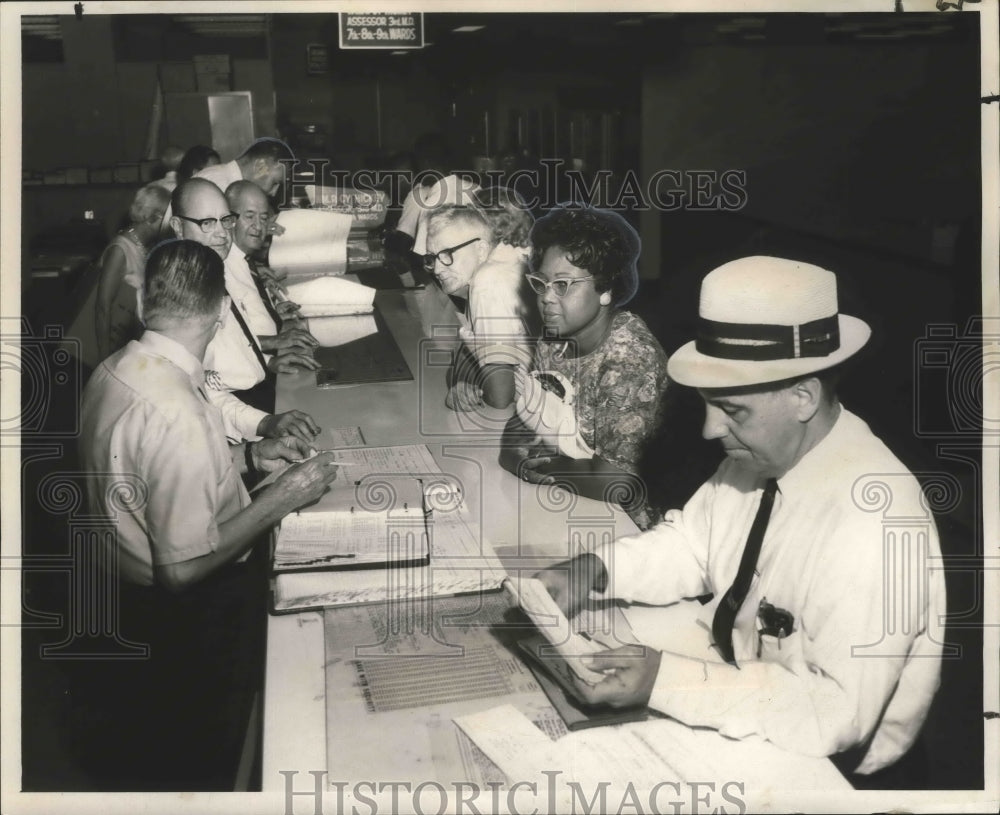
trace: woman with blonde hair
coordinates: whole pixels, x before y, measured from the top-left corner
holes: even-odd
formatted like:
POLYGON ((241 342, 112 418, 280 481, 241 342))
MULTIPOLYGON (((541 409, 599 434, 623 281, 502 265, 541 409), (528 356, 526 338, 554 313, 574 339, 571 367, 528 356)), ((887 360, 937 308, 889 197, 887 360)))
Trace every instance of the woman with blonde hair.
POLYGON ((152 183, 138 189, 128 211, 129 225, 115 236, 102 253, 99 262, 101 268, 96 297, 95 329, 100 359, 105 358, 119 349, 141 332, 136 312, 136 295, 142 284, 147 253, 158 237, 161 222, 170 200, 170 193, 160 185, 152 183))

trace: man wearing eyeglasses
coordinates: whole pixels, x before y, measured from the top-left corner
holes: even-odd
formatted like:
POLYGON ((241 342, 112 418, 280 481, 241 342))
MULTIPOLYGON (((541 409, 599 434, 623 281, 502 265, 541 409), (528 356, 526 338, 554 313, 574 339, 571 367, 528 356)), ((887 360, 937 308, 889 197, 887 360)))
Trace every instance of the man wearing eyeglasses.
POLYGON ((518 364, 527 364, 530 357, 524 341, 528 333, 530 306, 523 293, 524 274, 527 268, 526 249, 501 243, 483 212, 472 206, 446 206, 430 213, 427 219, 426 253, 423 257, 425 269, 434 274, 446 294, 458 299, 465 324, 459 333, 465 342, 456 355, 446 403, 453 410, 470 411, 485 405, 500 409, 508 407, 514 400, 514 370, 518 364))
MULTIPOLYGON (((246 316, 233 297, 230 313, 208 347, 205 364, 209 398, 222 412, 227 435, 233 442, 291 434, 310 442, 320 430, 310 415, 298 411, 291 411, 278 415, 274 414, 273 384, 257 388, 268 379, 267 359, 248 325, 246 316), (249 404, 239 397, 242 392, 257 404, 249 404)), ((201 178, 193 178, 178 186, 173 193, 170 225, 177 237, 196 241, 213 249, 225 262, 229 256, 238 215, 232 212, 221 190, 213 183, 201 178)))

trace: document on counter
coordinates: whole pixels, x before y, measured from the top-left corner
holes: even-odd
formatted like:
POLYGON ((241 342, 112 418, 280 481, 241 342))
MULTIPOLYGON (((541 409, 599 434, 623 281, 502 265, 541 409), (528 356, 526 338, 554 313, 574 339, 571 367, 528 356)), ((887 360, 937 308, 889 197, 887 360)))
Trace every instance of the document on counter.
POLYGON ((663 781, 694 782, 722 779, 740 779, 748 790, 851 790, 851 786, 828 759, 792 754, 756 737, 740 740, 728 739, 712 729, 693 729, 666 717, 607 728, 570 732, 555 741, 532 724, 522 712, 509 704, 454 719, 457 726, 512 780, 533 779, 542 768, 560 771, 559 783, 591 783, 596 778, 609 782, 611 789, 650 790, 663 781))
POLYGON ((334 606, 384 602, 392 600, 418 600, 494 590, 499 588, 507 573, 487 541, 476 541, 464 519, 460 517, 435 518, 432 513, 427 522, 430 545, 429 565, 379 570, 371 569, 345 571, 281 573, 275 576, 273 607, 276 613, 334 606))
POLYGON ((291 513, 282 519, 276 539, 273 568, 275 572, 288 572, 367 568, 381 576, 384 568, 428 563, 429 549, 422 482, 414 477, 376 476, 372 479, 355 482, 353 478, 337 478, 320 506, 291 513))
POLYGON ((504 582, 504 587, 514 603, 522 609, 555 652, 576 676, 591 685, 597 684, 605 678, 604 674, 587 668, 582 661, 586 656, 606 649, 595 641, 573 631, 571 623, 548 592, 542 582, 536 578, 521 577, 517 579, 509 579, 504 582))
MULTIPOLYGON (((368 569, 345 571, 282 573, 274 577, 273 608, 276 613, 334 606, 381 602, 391 599, 417 599, 499 589, 506 573, 489 542, 477 540, 468 524, 461 486, 454 478, 442 472, 425 444, 346 449, 342 456, 353 463, 339 472, 334 483, 343 478, 353 481, 359 490, 379 490, 381 482, 399 475, 412 475, 422 482, 425 505, 429 511, 426 521, 429 540, 430 559, 428 565, 388 569, 368 569)), ((320 510, 329 499, 325 495, 316 506, 320 510)))
POLYGON ((550 708, 531 674, 510 652, 509 601, 504 592, 495 592, 435 599, 427 603, 383 603, 326 609, 324 613, 328 768, 332 778, 360 778, 377 765, 383 777, 415 784, 431 780, 450 786, 456 782, 504 784, 505 777, 453 722, 455 718, 499 704, 511 703, 541 730, 558 736, 566 732, 559 715, 550 708), (357 739, 358 732, 405 733, 387 753, 384 739, 357 739))
POLYGON ((624 727, 572 732, 554 741, 538 728, 519 710, 511 705, 503 705, 481 712, 456 718, 455 722, 478 747, 512 780, 531 780, 539 777, 541 769, 560 771, 559 781, 563 784, 574 782, 589 784, 596 778, 608 783, 611 789, 623 789, 630 785, 635 789, 650 789, 665 780, 683 780, 676 769, 656 750, 624 727))
POLYGON ((333 428, 325 428, 321 431, 321 435, 317 437, 317 441, 329 439, 330 443, 326 446, 330 448, 346 448, 361 447, 365 445, 365 441, 360 427, 335 427, 333 428))
POLYGON ((349 232, 354 219, 348 214, 318 210, 302 209, 286 209, 279 212, 276 222, 284 228, 284 232, 273 236, 268 258, 268 265, 276 271, 283 271, 291 275, 323 273, 328 274, 343 274, 347 267, 347 244, 349 232))
POLYGON ((326 275, 299 282, 289 283, 286 297, 300 306, 300 316, 307 318, 328 317, 361 314, 370 314, 374 308, 375 289, 342 277, 331 275, 326 275))
POLYGON ((308 330, 316 339, 321 347, 332 347, 344 345, 354 341, 377 333, 378 325, 371 313, 340 316, 308 317, 308 330))

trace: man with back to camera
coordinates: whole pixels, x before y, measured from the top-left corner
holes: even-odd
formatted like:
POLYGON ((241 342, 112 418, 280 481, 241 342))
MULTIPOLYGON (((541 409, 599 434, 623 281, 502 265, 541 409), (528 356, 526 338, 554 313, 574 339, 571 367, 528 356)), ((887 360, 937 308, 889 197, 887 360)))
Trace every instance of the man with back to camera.
MULTIPOLYGON (((222 412, 228 437, 234 441, 292 434, 310 442, 320 431, 311 416, 296 410, 274 415, 273 381, 267 382, 271 369, 237 304, 230 304, 230 313, 210 343, 205 360, 207 391, 211 400, 222 412), (248 392, 257 404, 243 402, 239 394, 248 392)), ((173 194, 170 224, 176 236, 210 246, 224 261, 230 254, 237 215, 231 212, 223 194, 212 182, 195 177, 179 185, 173 194)))
POLYGON ((264 580, 248 556, 285 514, 320 496, 336 475, 335 461, 324 453, 285 469, 251 501, 239 477, 245 470, 274 471, 309 456, 309 444, 291 435, 228 447, 219 414, 206 397, 202 364, 207 346, 228 313, 223 266, 218 254, 193 241, 177 240, 161 243, 149 256, 140 306, 146 329, 141 338, 105 360, 90 379, 83 394, 80 445, 92 513, 114 520, 115 534, 105 539, 109 569, 118 581, 122 633, 132 642, 150 646, 149 659, 95 664, 92 691, 110 710, 103 747, 85 758, 125 788, 224 789, 234 775, 253 694, 258 690, 263 663, 264 580))
POLYGON ((911 784, 918 751, 911 751, 939 683, 945 592, 943 573, 926 565, 941 557, 938 537, 918 482, 863 421, 842 406, 835 395, 838 366, 865 346, 871 331, 863 321, 838 313, 835 274, 808 264, 773 257, 748 257, 722 265, 706 277, 701 288, 698 337, 671 356, 667 371, 674 382, 696 388, 707 406, 703 436, 721 441, 727 458, 681 510, 671 510, 652 530, 602 546, 538 574, 567 614, 576 614, 591 593, 660 606, 713 592, 713 601, 700 608, 696 622, 669 630, 670 648, 615 648, 593 658, 592 667, 607 674, 598 684, 575 683, 581 700, 618 706, 643 704, 692 726, 711 727, 734 739, 757 735, 793 752, 832 757, 857 787, 911 784), (890 482, 893 517, 927 518, 925 543, 917 535, 888 569, 883 513, 865 504, 865 487, 890 482), (906 754, 906 762, 880 774, 906 754))

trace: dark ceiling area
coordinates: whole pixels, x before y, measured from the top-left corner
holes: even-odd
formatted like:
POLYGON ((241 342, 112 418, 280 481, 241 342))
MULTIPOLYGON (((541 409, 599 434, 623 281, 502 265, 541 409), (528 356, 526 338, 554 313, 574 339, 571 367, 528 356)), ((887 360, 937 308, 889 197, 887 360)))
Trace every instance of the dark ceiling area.
MULTIPOLYGON (((976 15, 933 13, 772 13, 714 14, 705 13, 423 13, 425 47, 400 54, 383 51, 351 51, 347 70, 366 72, 418 59, 432 70, 456 69, 494 73, 501 67, 525 70, 560 70, 567 62, 580 63, 581 57, 611 66, 669 54, 669 48, 681 45, 816 45, 849 41, 898 42, 933 39, 970 42, 977 37, 976 15), (456 31, 464 26, 478 28, 473 31, 456 31)), ((119 61, 182 60, 197 54, 225 52, 236 58, 267 58, 268 34, 286 29, 312 31, 317 41, 338 46, 338 14, 270 14, 174 15, 158 14, 116 16, 115 50, 119 61)), ((60 17, 53 15, 22 16, 22 40, 25 61, 60 61, 60 17)))

